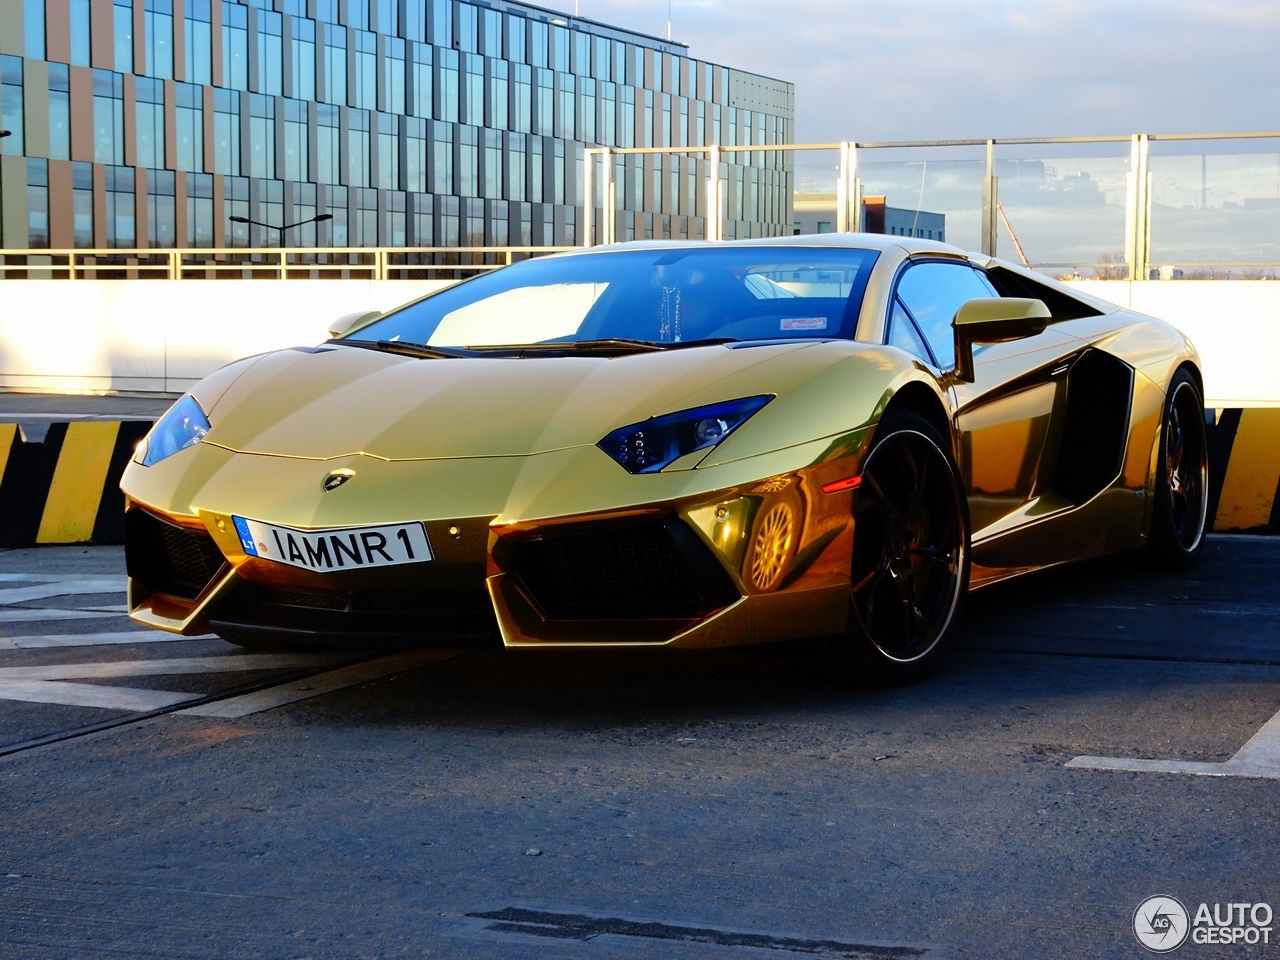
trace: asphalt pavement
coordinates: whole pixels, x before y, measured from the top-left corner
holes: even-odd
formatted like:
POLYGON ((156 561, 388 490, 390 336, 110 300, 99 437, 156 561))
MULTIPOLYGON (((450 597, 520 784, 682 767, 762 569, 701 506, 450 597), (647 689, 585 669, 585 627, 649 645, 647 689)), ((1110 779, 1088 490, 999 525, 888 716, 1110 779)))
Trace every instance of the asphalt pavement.
MULTIPOLYGON (((124 564, 120 547, 51 547, 0 551, 0 958, 601 958, 1132 958, 1150 956, 1133 935, 1134 911, 1151 895, 1175 897, 1189 909, 1280 903, 1279 861, 1280 713, 1280 539, 1212 536, 1200 567, 1186 574, 1149 574, 1124 557, 1036 575, 971 597, 955 647, 928 681, 892 692, 837 688, 769 652, 573 651, 253 654, 214 638, 175 638, 134 627, 124 616, 124 564)), ((1280 957, 1280 943, 1247 943, 1230 947, 1186 941, 1176 957, 1280 957)))

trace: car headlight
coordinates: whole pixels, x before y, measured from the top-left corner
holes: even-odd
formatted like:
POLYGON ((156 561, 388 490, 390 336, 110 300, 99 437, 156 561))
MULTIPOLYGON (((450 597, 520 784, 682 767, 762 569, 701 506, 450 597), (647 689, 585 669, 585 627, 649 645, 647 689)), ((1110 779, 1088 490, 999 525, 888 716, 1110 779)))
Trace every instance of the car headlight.
POLYGON ((773 395, 761 395, 694 408, 653 418, 613 430, 596 445, 632 474, 657 472, 686 454, 715 446, 773 399, 773 395))
POLYGON ((179 399, 154 425, 135 453, 134 460, 144 466, 151 466, 199 442, 209 432, 210 424, 198 402, 189 394, 179 399))

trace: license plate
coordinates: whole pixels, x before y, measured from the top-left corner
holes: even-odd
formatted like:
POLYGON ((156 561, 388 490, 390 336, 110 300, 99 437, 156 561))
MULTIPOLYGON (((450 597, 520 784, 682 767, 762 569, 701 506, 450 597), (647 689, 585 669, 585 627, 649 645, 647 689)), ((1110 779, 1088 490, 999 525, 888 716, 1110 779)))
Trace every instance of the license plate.
POLYGON ((430 561, 433 557, 423 523, 414 522, 363 527, 304 530, 280 526, 240 517, 232 517, 243 549, 249 555, 318 572, 369 568, 430 561))

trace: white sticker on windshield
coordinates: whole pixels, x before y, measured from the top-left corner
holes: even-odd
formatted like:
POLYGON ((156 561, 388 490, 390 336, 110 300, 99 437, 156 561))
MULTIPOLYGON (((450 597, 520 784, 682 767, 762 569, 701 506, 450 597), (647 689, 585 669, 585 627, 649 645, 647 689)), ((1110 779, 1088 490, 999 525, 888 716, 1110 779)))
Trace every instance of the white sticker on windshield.
POLYGON ((780 329, 784 331, 807 330, 825 330, 827 325, 827 317, 812 317, 810 318, 784 318, 780 320, 780 329))

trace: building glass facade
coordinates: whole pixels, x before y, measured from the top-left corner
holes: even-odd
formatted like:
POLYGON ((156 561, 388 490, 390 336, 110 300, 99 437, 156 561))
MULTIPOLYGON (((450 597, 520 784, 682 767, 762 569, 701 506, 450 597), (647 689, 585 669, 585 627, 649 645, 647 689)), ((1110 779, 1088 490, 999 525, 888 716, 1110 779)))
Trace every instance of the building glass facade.
MULTIPOLYGON (((602 176, 595 177, 597 197, 583 198, 583 150, 588 147, 758 145, 764 149, 722 156, 722 216, 727 237, 791 233, 791 156, 767 145, 793 142, 793 87, 786 83, 692 59, 683 45, 504 0, 0 0, 0 112, 10 136, 0 141, 0 241, 3 248, 275 246, 278 233, 228 222, 233 215, 280 225, 328 212, 333 219, 292 231, 288 245, 357 246, 551 245, 580 243, 583 202, 603 203, 602 176)), ((706 236, 706 155, 615 157, 618 239, 706 236)))

